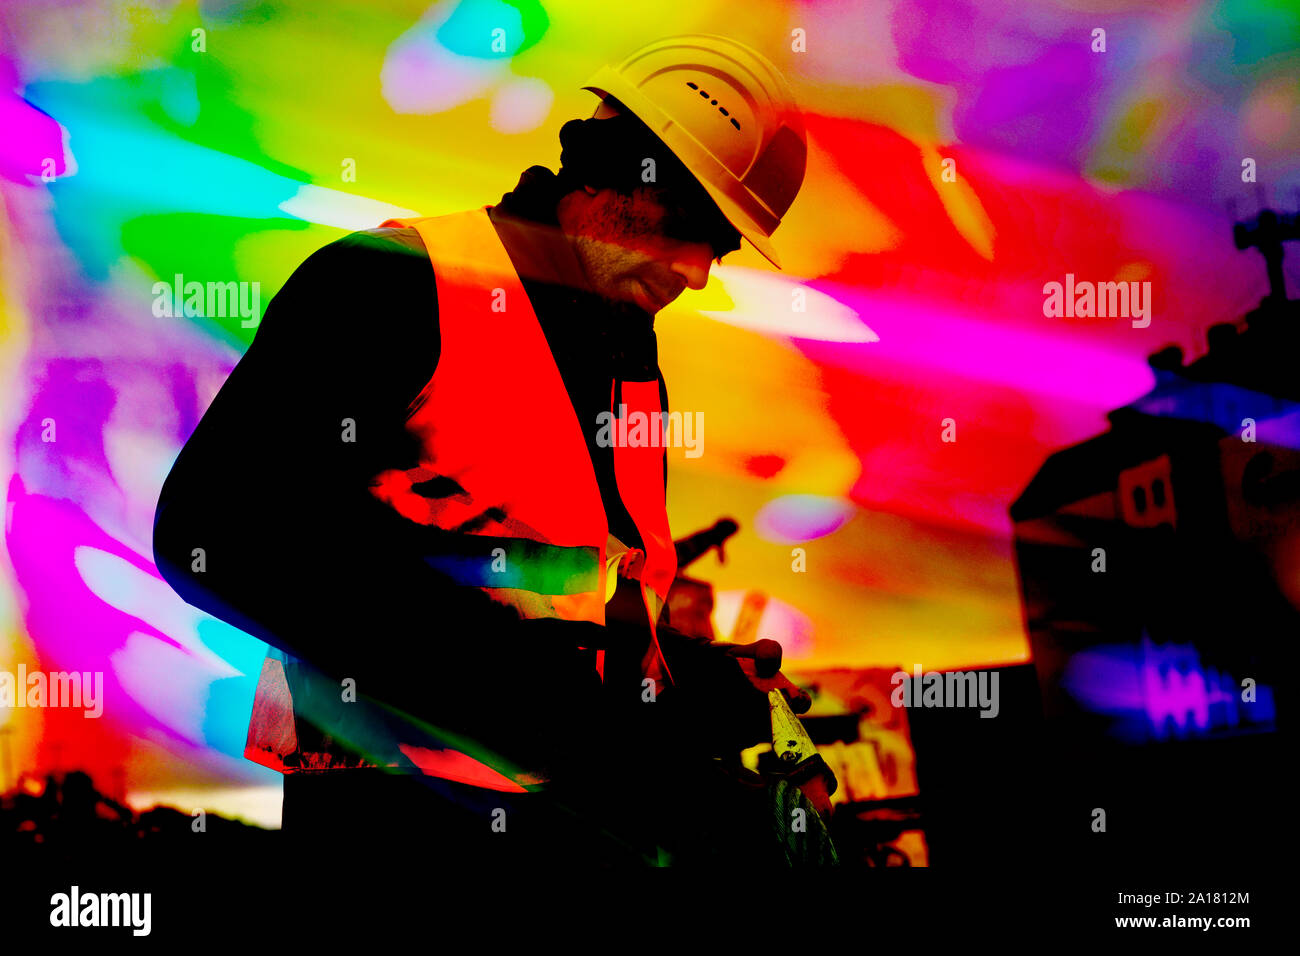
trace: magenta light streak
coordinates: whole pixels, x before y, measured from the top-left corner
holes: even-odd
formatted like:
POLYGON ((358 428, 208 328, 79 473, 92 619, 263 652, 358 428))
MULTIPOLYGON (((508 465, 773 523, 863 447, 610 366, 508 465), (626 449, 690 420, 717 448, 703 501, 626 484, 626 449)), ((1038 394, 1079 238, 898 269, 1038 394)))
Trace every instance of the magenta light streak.
MULTIPOLYGON (((799 342, 801 348, 819 363, 845 367, 868 374, 882 363, 897 363, 921 370, 926 377, 939 380, 949 376, 999 385, 1030 395, 1107 408, 1125 404, 1149 390, 1155 381, 1143 355, 1127 355, 1085 344, 1067 330, 1051 331, 1049 326, 1060 321, 1044 318, 1041 331, 944 310, 932 302, 899 299, 879 294, 855 293, 843 287, 834 291, 822 289, 864 317, 881 340, 868 346, 825 345, 814 342, 799 342)), ((1152 339, 1152 352, 1161 344, 1152 339)))
POLYGON ((115 556, 150 575, 158 574, 153 566, 107 534, 70 502, 27 493, 19 476, 14 475, 8 490, 8 505, 12 510, 5 541, 18 585, 26 597, 25 625, 43 665, 57 669, 103 671, 105 699, 114 702, 113 715, 138 731, 151 726, 176 736, 176 729, 165 726, 132 701, 117 677, 112 655, 125 646, 131 633, 143 634, 183 651, 182 645, 145 622, 106 603, 89 589, 74 561, 78 546, 94 548, 115 556))
POLYGON ((29 177, 41 177, 46 159, 54 161, 49 172, 56 176, 63 176, 68 172, 63 137, 63 130, 59 123, 21 98, 5 91, 0 91, 0 128, 5 132, 0 138, 0 176, 26 185, 30 183, 29 177))

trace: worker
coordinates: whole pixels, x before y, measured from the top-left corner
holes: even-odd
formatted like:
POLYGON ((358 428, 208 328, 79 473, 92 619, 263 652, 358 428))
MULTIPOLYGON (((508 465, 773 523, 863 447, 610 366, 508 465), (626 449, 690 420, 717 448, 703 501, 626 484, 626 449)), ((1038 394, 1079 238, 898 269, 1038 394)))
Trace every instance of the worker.
MULTIPOLYGON (((785 80, 768 60, 740 42, 693 34, 660 40, 599 71, 586 88, 600 98, 593 116, 562 125, 560 169, 532 166, 498 204, 447 215, 394 221, 339 239, 306 259, 270 303, 254 339, 178 457, 157 503, 153 548, 160 573, 186 601, 268 642, 245 755, 285 773, 283 827, 300 852, 345 846, 472 855, 582 847, 601 863, 681 861, 720 826, 664 809, 675 759, 762 739, 767 709, 734 658, 677 634, 663 610, 677 565, 665 507, 666 461, 663 443, 616 445, 600 438, 602 418, 669 409, 654 329, 655 314, 685 291, 705 288, 711 265, 747 241, 779 267, 771 236, 802 185, 806 148, 802 121, 785 80)), ((760 802, 731 814, 736 845, 765 823, 760 802)), ((699 776, 673 805, 715 798, 699 776)), ((714 838, 715 855, 735 848, 714 838)))

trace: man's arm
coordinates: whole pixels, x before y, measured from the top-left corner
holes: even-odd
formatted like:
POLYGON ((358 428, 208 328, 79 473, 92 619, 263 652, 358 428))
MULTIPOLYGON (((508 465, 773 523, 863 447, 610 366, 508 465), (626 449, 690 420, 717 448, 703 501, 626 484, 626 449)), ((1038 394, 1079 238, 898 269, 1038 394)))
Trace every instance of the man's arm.
POLYGON ((476 592, 455 586, 423 562, 421 530, 372 497, 366 486, 380 459, 402 451, 404 410, 432 374, 438 355, 436 295, 431 264, 423 249, 398 246, 394 230, 384 230, 381 239, 357 233, 318 251, 299 268, 272 301, 253 341, 182 451, 162 489, 155 520, 154 549, 159 572, 186 601, 334 675, 355 678, 363 691, 401 705, 428 688, 429 670, 467 638, 458 628, 472 618, 480 641, 515 622, 516 614, 476 592))

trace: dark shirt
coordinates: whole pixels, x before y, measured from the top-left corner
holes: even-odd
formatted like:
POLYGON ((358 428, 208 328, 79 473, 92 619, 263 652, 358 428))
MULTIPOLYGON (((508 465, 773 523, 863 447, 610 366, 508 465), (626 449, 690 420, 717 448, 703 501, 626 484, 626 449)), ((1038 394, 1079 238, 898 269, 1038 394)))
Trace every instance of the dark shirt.
MULTIPOLYGON (((439 355, 439 319, 433 267, 415 228, 378 228, 346 236, 309 256, 269 304, 254 339, 180 454, 162 489, 155 523, 154 554, 161 573, 186 601, 337 677, 353 677, 368 694, 412 710, 429 697, 431 680, 505 662, 492 643, 519 625, 516 613, 473 589, 454 586, 424 560, 437 543, 430 530, 402 518, 371 495, 368 481, 383 469, 414 467, 421 449, 403 425, 407 408, 435 372, 439 355), (342 441, 345 418, 353 421, 356 441, 342 441), (204 570, 193 571, 194 549, 202 548, 204 570)), ((613 304, 592 293, 551 212, 524 211, 516 189, 489 213, 533 305, 587 440, 611 532, 631 547, 642 543, 614 482, 613 448, 596 445, 597 413, 608 410, 615 381, 660 381, 661 400, 667 409, 651 317, 635 307, 613 304)), ((599 646, 588 625, 566 622, 526 622, 536 635, 566 633, 564 645, 599 646)), ((521 480, 546 462, 521 462, 521 480)))

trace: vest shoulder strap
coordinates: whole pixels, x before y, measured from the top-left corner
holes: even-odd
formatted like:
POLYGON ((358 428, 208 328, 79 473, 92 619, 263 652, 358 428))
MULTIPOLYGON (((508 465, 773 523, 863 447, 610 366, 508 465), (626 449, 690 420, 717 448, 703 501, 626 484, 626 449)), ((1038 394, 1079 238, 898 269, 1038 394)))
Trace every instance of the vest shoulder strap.
POLYGON ((440 266, 440 277, 470 283, 517 278, 513 265, 488 215, 488 205, 477 208, 439 216, 387 220, 381 225, 385 227, 415 228, 421 237, 431 260, 440 266))

